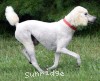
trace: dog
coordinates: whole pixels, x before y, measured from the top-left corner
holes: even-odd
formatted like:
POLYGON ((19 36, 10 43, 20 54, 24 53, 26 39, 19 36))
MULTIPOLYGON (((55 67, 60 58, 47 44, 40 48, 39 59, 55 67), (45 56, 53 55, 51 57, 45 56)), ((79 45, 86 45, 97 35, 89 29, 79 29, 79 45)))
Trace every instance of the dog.
POLYGON ((67 49, 67 47, 72 38, 74 33, 76 30, 78 26, 87 26, 89 22, 93 23, 96 19, 96 17, 89 14, 87 10, 83 7, 79 6, 75 7, 69 14, 62 19, 56 22, 51 22, 51 23, 35 20, 29 20, 19 23, 19 19, 18 15, 17 15, 12 7, 13 6, 7 6, 5 10, 5 14, 6 18, 8 21, 12 26, 16 26, 15 37, 20 43, 22 43, 25 48, 24 48, 23 52, 24 54, 32 65, 40 72, 45 72, 39 66, 35 56, 35 44, 41 43, 44 46, 49 50, 53 50, 55 53, 55 57, 54 64, 50 67, 46 69, 48 70, 52 70, 56 68, 57 68, 59 60, 61 53, 64 54, 69 55, 77 59, 77 63, 80 67, 81 62, 80 55, 67 49))

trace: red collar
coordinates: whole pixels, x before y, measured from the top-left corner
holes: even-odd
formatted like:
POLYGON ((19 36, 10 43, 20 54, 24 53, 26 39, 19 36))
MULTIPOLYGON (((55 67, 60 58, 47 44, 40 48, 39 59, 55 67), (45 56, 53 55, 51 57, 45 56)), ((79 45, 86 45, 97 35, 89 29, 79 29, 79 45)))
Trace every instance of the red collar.
POLYGON ((76 30, 77 30, 77 28, 73 26, 67 21, 65 20, 67 19, 63 19, 64 23, 70 27, 71 29, 76 30))

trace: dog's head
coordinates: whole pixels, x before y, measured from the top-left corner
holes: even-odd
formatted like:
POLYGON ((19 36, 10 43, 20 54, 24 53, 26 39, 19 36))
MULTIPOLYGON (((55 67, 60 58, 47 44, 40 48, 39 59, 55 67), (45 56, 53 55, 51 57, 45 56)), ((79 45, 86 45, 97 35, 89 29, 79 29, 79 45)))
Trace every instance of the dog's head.
POLYGON ((91 15, 88 13, 87 9, 84 8, 80 6, 75 7, 68 15, 70 16, 70 21, 72 25, 77 26, 85 26, 89 23, 93 23, 96 19, 96 17, 91 15))

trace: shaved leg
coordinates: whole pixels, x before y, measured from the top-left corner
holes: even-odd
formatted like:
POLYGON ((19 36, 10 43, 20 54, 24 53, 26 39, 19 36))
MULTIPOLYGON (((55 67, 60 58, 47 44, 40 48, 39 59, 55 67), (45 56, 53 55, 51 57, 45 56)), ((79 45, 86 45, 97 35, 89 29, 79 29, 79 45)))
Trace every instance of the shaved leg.
POLYGON ((51 70, 57 68, 59 61, 60 55, 62 54, 58 53, 55 53, 55 58, 53 66, 49 67, 48 69, 47 67, 47 70, 51 70))
POLYGON ((61 53, 66 54, 72 56, 77 59, 77 63, 79 67, 81 63, 81 60, 79 54, 76 54, 76 53, 69 50, 65 48, 62 48, 58 51, 61 53))
POLYGON ((25 48, 22 50, 22 52, 26 57, 28 60, 30 64, 32 64, 28 53, 25 48))

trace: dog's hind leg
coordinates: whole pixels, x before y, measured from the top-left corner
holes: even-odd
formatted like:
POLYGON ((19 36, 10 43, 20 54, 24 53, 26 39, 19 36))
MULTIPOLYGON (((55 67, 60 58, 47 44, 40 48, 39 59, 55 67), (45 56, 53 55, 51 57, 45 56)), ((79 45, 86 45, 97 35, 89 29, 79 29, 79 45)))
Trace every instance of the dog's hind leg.
POLYGON ((28 53, 25 48, 22 50, 22 52, 26 57, 28 60, 30 64, 32 64, 28 53))
POLYGON ((60 55, 62 54, 58 53, 55 53, 55 58, 53 66, 49 67, 48 69, 47 67, 47 70, 51 70, 57 68, 59 61, 60 55))
POLYGON ((32 41, 29 41, 22 44, 24 45, 27 52, 28 52, 30 59, 30 61, 35 68, 40 72, 44 72, 39 66, 36 59, 35 55, 34 44, 33 46, 32 41))
MULTIPOLYGON (((21 42, 24 46, 26 51, 28 52, 24 54, 27 56, 28 60, 30 60, 30 61, 32 64, 39 72, 44 72, 39 66, 37 62, 37 61, 35 56, 35 48, 34 48, 34 45, 32 39, 31 38, 30 32, 25 32, 25 33, 19 35, 19 32, 15 34, 16 38, 18 41, 21 42), (27 55, 26 54, 27 54, 27 55)), ((24 52, 25 52, 25 51, 24 52)))
MULTIPOLYGON (((30 60, 29 54, 28 53, 26 49, 24 48, 22 51, 22 52, 26 57, 28 60, 30 64, 32 64, 30 60)), ((31 38, 33 42, 33 43, 35 46, 39 44, 38 40, 32 35, 31 34, 31 38)))

